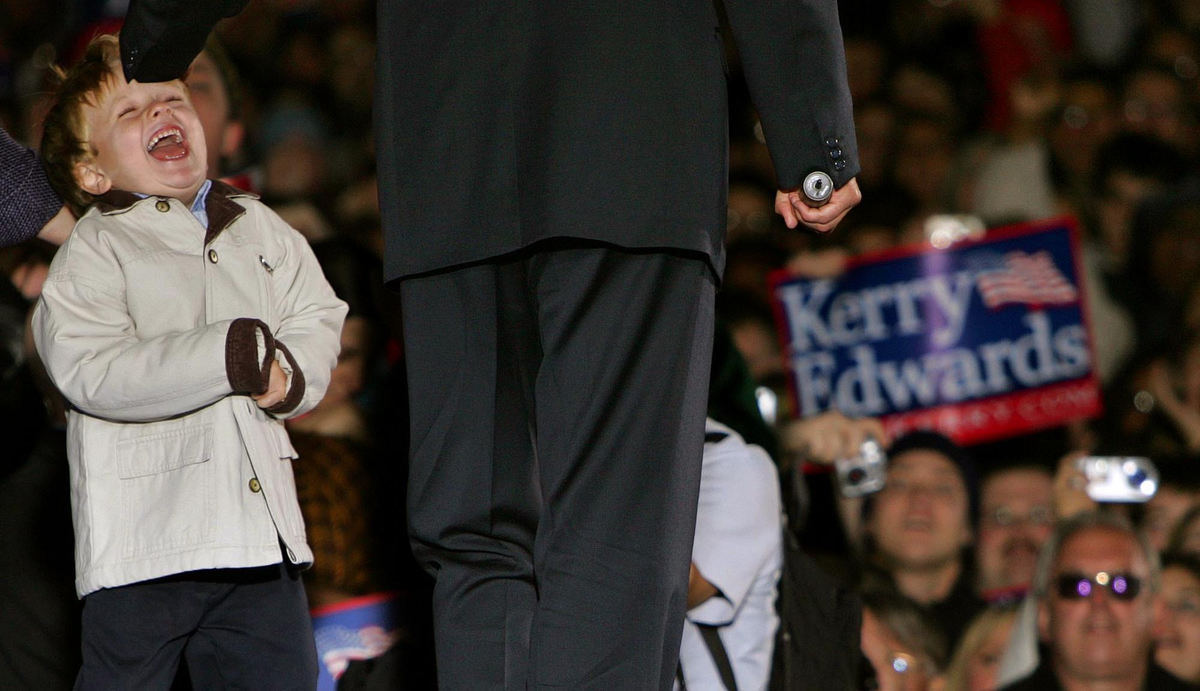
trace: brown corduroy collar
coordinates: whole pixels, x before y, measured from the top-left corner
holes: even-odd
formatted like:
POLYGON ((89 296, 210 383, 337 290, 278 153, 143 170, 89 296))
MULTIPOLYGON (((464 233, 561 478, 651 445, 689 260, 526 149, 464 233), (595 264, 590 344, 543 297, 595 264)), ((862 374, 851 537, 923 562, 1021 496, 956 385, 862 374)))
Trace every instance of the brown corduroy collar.
MULTIPOLYGON (((236 197, 257 198, 254 194, 237 188, 219 180, 213 180, 205 201, 208 220, 204 244, 209 244, 224 230, 245 212, 245 208, 235 201, 236 197)), ((140 201, 155 197, 142 197, 127 191, 113 189, 97 198, 95 205, 101 213, 106 215, 124 212, 140 201)))

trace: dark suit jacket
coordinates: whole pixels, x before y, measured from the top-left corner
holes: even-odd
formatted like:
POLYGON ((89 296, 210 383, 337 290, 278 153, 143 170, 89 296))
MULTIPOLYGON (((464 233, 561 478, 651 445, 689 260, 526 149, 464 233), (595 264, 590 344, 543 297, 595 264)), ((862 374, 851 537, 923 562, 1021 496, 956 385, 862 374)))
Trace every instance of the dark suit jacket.
MULTIPOLYGON (((549 238, 575 237, 632 248, 665 247, 701 252, 721 271, 727 178, 727 101, 721 39, 712 0, 651 1, 573 0, 494 2, 489 0, 384 2, 379 3, 379 57, 376 108, 377 149, 389 279, 501 255, 549 238)), ((726 7, 783 187, 795 188, 812 169, 826 169, 839 185, 857 173, 857 157, 835 0, 728 0, 726 7), (835 171, 830 152, 838 153, 844 167, 835 171)))
MULTIPOLYGON (((724 56, 712 0, 544 0, 378 0, 379 34, 375 125, 388 280, 500 256, 549 238, 580 238, 630 248, 671 248, 700 252, 722 271, 728 135, 724 56)), ((859 172, 836 0, 725 0, 726 9, 782 188, 798 188, 808 171, 825 170, 839 187, 859 172)), ((134 0, 123 36, 128 77, 130 50, 144 56, 141 69, 149 71, 163 39, 143 38, 132 29, 147 23, 135 15, 172 17, 173 42, 191 44, 178 34, 189 26, 203 38, 218 17, 239 9, 246 0, 134 0)))

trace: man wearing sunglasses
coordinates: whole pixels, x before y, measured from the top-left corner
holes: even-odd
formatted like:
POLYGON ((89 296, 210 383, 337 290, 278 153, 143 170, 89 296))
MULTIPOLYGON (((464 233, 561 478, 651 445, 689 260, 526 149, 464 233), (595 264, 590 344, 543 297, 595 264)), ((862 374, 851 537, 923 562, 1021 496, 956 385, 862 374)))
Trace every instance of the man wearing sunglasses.
POLYGON ((1158 558, 1148 541, 1125 520, 1109 513, 1087 512, 1060 523, 1040 555, 1033 589, 1039 600, 1037 623, 1042 644, 1040 665, 1032 674, 1005 687, 1005 691, 1056 689, 1099 691, 1193 688, 1151 663, 1153 600, 1158 587, 1160 568, 1158 558))

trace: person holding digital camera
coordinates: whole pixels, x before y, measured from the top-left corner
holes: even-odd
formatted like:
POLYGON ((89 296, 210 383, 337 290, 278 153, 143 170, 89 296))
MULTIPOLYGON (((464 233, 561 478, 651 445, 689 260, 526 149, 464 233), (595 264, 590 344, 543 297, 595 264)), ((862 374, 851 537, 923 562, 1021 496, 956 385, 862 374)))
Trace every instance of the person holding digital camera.
POLYGON ((914 431, 897 438, 889 449, 886 483, 881 491, 867 496, 863 504, 866 570, 864 582, 892 587, 927 611, 943 631, 952 650, 971 618, 983 608, 984 602, 976 595, 970 572, 970 549, 974 542, 978 511, 978 487, 973 461, 966 451, 943 435, 930 431, 914 431))

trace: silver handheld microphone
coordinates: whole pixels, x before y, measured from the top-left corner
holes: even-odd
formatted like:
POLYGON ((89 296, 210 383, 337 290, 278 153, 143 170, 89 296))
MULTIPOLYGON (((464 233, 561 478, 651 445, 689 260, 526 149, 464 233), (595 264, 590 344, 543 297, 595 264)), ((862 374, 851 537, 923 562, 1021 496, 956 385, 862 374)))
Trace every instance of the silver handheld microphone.
POLYGON ((834 190, 832 180, 829 175, 821 171, 813 171, 806 176, 802 185, 802 190, 810 206, 817 207, 821 206, 828 202, 834 190))

